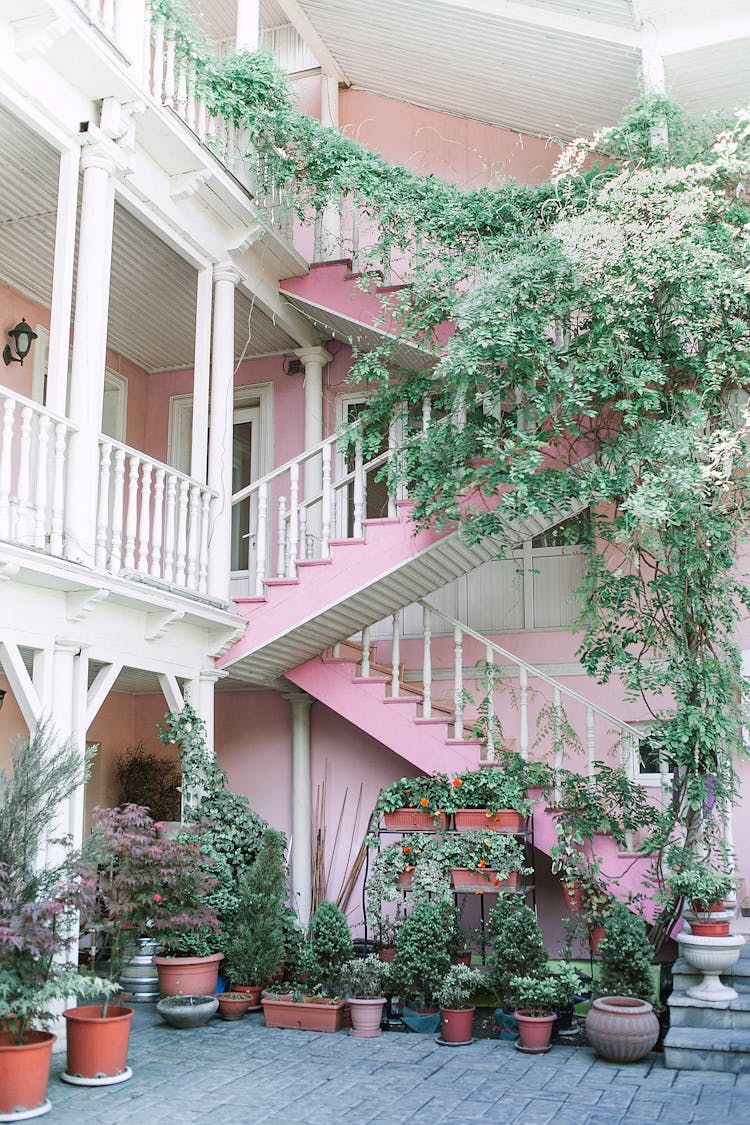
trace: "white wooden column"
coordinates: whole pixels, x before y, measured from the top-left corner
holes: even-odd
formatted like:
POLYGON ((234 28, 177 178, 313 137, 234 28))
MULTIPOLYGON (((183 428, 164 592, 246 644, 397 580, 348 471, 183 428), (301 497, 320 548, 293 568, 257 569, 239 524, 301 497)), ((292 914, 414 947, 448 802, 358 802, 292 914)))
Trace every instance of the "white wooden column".
POLYGON ((94 556, 99 452, 98 443, 102 416, 114 206, 114 174, 116 166, 114 158, 102 144, 83 148, 81 156, 83 176, 78 256, 69 416, 78 429, 70 435, 67 469, 65 519, 65 549, 67 557, 93 566, 94 556))
MULTIPOLYGON (((324 416, 323 369, 334 358, 321 346, 310 348, 300 349, 296 353, 305 366, 304 385, 304 449, 308 450, 316 446, 323 440, 324 416)), ((307 499, 322 490, 322 460, 316 457, 305 465, 304 486, 304 494, 307 499)))
POLYGON ((218 681, 227 677, 229 673, 216 669, 210 668, 201 670, 197 680, 191 683, 190 694, 191 700, 195 700, 194 704, 195 708, 205 725, 207 752, 211 759, 215 759, 215 686, 218 681))
POLYGON ((237 53, 244 51, 257 51, 259 46, 259 23, 260 19, 259 0, 237 0, 235 48, 237 53))
POLYGON ((312 698, 304 693, 291 693, 287 695, 292 711, 292 803, 291 814, 292 828, 291 851, 292 885, 292 900, 302 924, 306 925, 310 918, 312 895, 312 806, 311 777, 311 734, 310 713, 312 698))
POLYGON ((235 288, 240 278, 238 271, 229 262, 214 267, 213 274, 214 286, 209 448, 208 453, 208 485, 219 493, 219 502, 214 505, 209 535, 208 592, 215 597, 229 601, 231 545, 233 430, 233 410, 235 288))
MULTIPOLYGON (((322 260, 332 260, 342 257, 342 238, 341 201, 332 200, 322 214, 321 255, 322 260)), ((322 69, 321 76, 321 124, 335 130, 339 130, 339 81, 337 76, 322 69)))
POLYGON ((68 364, 69 354, 73 280, 80 161, 81 151, 77 146, 60 154, 53 278, 51 304, 46 403, 49 409, 64 416, 67 412, 68 364))
POLYGON ((211 353, 211 325, 213 294, 213 268, 209 266, 198 271, 197 280, 195 339, 194 356, 194 373, 190 475, 202 483, 207 483, 207 452, 209 421, 209 396, 211 353))
MULTIPOLYGON (((85 722, 88 661, 80 643, 64 637, 55 638, 51 664, 51 717, 52 729, 60 743, 71 740, 80 754, 81 765, 84 759, 86 730, 85 722)), ((82 783, 58 811, 55 827, 50 833, 46 845, 47 859, 51 862, 57 862, 63 858, 64 851, 59 841, 62 837, 71 835, 73 848, 80 847, 83 835, 84 787, 82 783)))

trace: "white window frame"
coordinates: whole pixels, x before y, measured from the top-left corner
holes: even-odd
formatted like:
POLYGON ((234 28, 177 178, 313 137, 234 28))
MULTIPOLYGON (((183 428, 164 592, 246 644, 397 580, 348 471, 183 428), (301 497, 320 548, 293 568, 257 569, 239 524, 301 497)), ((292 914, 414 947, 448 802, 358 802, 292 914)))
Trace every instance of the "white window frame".
MULTIPOLYGON (((261 477, 273 469, 274 429, 274 384, 270 382, 240 385, 234 388, 234 412, 252 406, 259 406, 258 447, 258 472, 261 477)), ((167 464, 190 476, 192 433, 193 393, 172 395, 169 403, 167 464)))
POLYGON ((116 441, 126 444, 127 427, 128 380, 120 374, 106 367, 104 377, 104 395, 110 393, 115 395, 114 427, 116 432, 105 435, 116 441))

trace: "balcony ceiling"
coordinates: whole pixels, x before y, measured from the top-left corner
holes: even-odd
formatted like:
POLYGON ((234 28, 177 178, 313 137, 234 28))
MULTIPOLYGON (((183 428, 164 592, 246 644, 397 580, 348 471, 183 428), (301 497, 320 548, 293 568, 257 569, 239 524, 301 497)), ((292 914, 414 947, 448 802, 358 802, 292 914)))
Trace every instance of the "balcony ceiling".
MULTIPOLYGON (((150 373, 193 365, 196 294, 196 274, 191 265, 123 208, 115 206, 108 336, 108 346, 150 373)), ((56 152, 31 130, 7 112, 0 110, 0 258, 0 280, 49 309, 51 297, 59 160, 56 152)), ((242 293, 237 293, 235 325, 235 355, 258 356, 290 351, 297 345, 242 293)))
MULTIPOLYGON (((512 129, 555 139, 568 139, 615 122, 640 91, 643 42, 663 58, 667 91, 691 110, 703 112, 750 103, 750 4, 745 0, 715 0, 707 9, 704 0, 377 0, 267 0, 261 7, 261 22, 270 23, 282 8, 324 64, 337 66, 341 78, 354 87, 512 129)), ((232 37, 235 0, 193 0, 194 7, 202 9, 216 37, 232 37)))

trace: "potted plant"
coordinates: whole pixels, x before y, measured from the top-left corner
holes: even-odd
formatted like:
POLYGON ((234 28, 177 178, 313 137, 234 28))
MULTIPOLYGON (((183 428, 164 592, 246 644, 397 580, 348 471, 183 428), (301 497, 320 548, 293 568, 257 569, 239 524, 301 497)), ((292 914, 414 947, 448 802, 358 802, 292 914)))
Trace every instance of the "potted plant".
POLYGON ((286 949, 285 928, 287 871, 284 858, 285 840, 282 833, 270 828, 265 831, 259 854, 241 878, 238 895, 239 906, 226 939, 224 970, 235 993, 240 991, 249 995, 249 1007, 259 1008, 261 990, 279 974, 284 963, 286 949))
POLYGON ((510 985, 511 978, 515 975, 541 975, 547 963, 547 956, 541 931, 535 913, 516 896, 507 895, 501 897, 489 915, 488 924, 489 947, 487 951, 487 965, 486 984, 496 994, 501 1010, 512 1013, 514 1000, 510 985))
POLYGON ((658 1039, 659 1023, 652 1006, 655 991, 652 970, 652 948, 648 940, 644 921, 618 902, 612 909, 605 925, 605 936, 600 946, 601 976, 596 985, 596 994, 586 1018, 586 1034, 590 1043, 602 1057, 618 1063, 634 1062, 644 1057, 658 1039))
POLYGON ((350 932, 344 913, 334 904, 324 899, 311 919, 304 951, 297 966, 297 980, 274 991, 266 990, 261 999, 266 1026, 331 1032, 339 1030, 343 1025, 345 1002, 342 997, 342 972, 344 964, 353 958, 354 950, 350 932))
POLYGON ((450 800, 450 788, 447 775, 438 773, 432 775, 400 778, 381 790, 375 806, 375 814, 382 814, 385 828, 390 831, 427 831, 447 828, 448 820, 446 808, 450 800))
POLYGON ((87 768, 78 748, 70 742, 60 746, 48 725, 39 724, 30 739, 20 739, 14 751, 10 775, 0 770, 0 1029, 0 1114, 5 1120, 40 1115, 51 1108, 46 1096, 54 1034, 46 1026, 55 1017, 54 1004, 73 995, 83 998, 109 992, 110 983, 82 972, 65 958, 76 933, 68 893, 68 857, 41 865, 37 862, 52 829, 61 803, 81 787, 87 768))
POLYGON ((460 1044, 470 1043, 475 1006, 469 1003, 482 982, 482 978, 476 970, 461 964, 456 964, 449 969, 437 992, 437 999, 440 1005, 442 1039, 445 1043, 460 1044))
POLYGON ((457 832, 472 829, 500 832, 520 832, 532 806, 522 779, 515 772, 497 766, 463 771, 451 780, 450 808, 454 813, 454 822, 457 832))
POLYGON ((435 1031, 439 1025, 439 1013, 434 1003, 436 993, 451 966, 454 920, 447 912, 445 903, 425 900, 417 902, 405 919, 399 933, 393 964, 394 985, 408 1003, 404 1013, 405 1022, 415 1030, 435 1031), (411 1016, 433 1015, 432 1021, 425 1026, 411 1016))
POLYGON ((549 1049, 552 1029, 559 1008, 569 1006, 579 986, 579 976, 571 964, 564 963, 557 974, 528 975, 515 975, 510 978, 509 984, 515 1000, 516 1008, 514 1015, 518 1024, 521 1043, 517 1048, 527 1053, 546 1053, 549 1049))
POLYGON ((522 843, 514 835, 471 830, 451 836, 444 841, 441 851, 445 864, 450 869, 454 888, 460 891, 487 890, 496 892, 517 887, 521 874, 527 871, 523 866, 524 852, 522 843))
POLYGON ((673 896, 690 902, 692 909, 698 917, 690 919, 691 931, 697 936, 723 937, 729 935, 729 922, 725 919, 711 919, 711 915, 722 911, 724 899, 735 889, 735 878, 729 874, 717 872, 706 864, 692 861, 681 869, 670 874, 667 881, 673 896))
POLYGON ((384 993, 388 990, 388 983, 390 976, 390 967, 373 954, 363 958, 349 959, 342 967, 342 978, 351 1012, 352 1028, 349 1034, 355 1037, 378 1037, 381 1033, 381 1023, 383 1010, 386 1000, 384 993))

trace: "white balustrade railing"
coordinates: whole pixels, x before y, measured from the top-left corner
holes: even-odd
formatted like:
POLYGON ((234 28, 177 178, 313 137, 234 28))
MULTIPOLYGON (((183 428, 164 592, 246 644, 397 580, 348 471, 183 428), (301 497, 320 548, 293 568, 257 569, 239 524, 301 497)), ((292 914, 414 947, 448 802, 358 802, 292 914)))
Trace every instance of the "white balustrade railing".
POLYGON ((235 493, 232 498, 233 507, 247 506, 250 537, 248 591, 255 596, 263 596, 265 582, 274 578, 296 578, 298 563, 317 558, 330 558, 332 544, 339 540, 361 539, 368 508, 368 486, 391 456, 391 449, 365 463, 361 443, 357 439, 351 458, 340 451, 342 436, 338 434, 328 438, 308 451, 280 466, 259 480, 235 493))
MULTIPOLYGON (((586 776, 594 777, 598 762, 610 758, 616 746, 620 763, 631 780, 639 777, 638 743, 643 733, 596 703, 426 601, 419 600, 423 613, 421 679, 418 684, 423 696, 422 718, 433 718, 437 703, 452 711, 452 736, 459 740, 476 727, 486 743, 488 760, 498 760, 500 728, 503 742, 512 742, 526 761, 531 749, 530 723, 533 717, 537 730, 543 729, 551 744, 551 765, 558 774, 564 767, 576 769, 570 755, 584 753, 586 776), (435 618, 452 627, 452 644, 449 652, 444 639, 439 677, 435 675, 435 618), (506 706, 501 707, 500 695, 505 692, 506 706), (474 664, 467 669, 466 664, 473 656, 474 664), (444 672, 451 671, 447 682, 444 672), (502 724, 496 721, 502 713, 502 724)), ((398 612, 392 616, 392 676, 397 678, 402 652, 398 612)), ((371 655, 369 629, 362 636, 363 652, 362 675, 366 661, 369 670, 371 655)), ((401 688, 394 681, 390 693, 397 696, 401 688)))
POLYGON ((21 395, 0 388, 0 405, 2 412, 0 439, 0 539, 34 547, 61 556, 63 549, 65 478, 68 437, 75 428, 69 421, 21 395))
POLYGON ((206 594, 211 504, 217 494, 203 484, 168 466, 105 436, 101 436, 99 442, 99 484, 96 533, 95 564, 114 575, 129 571, 151 577, 198 594, 206 594))
POLYGON ((117 14, 117 8, 127 4, 127 0, 76 0, 77 5, 92 23, 108 37, 113 38, 115 30, 117 14))

